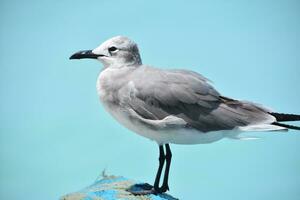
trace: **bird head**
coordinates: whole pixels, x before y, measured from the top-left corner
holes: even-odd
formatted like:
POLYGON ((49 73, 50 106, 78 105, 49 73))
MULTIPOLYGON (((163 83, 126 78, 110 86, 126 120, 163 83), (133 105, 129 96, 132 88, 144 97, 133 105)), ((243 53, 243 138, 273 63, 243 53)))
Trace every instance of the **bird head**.
POLYGON ((83 59, 85 58, 96 59, 102 62, 105 68, 106 67, 112 67, 133 66, 137 66, 142 64, 137 44, 128 38, 123 36, 117 36, 108 40, 103 43, 98 47, 92 50, 88 50, 80 51, 74 54, 69 58, 72 59, 83 59))

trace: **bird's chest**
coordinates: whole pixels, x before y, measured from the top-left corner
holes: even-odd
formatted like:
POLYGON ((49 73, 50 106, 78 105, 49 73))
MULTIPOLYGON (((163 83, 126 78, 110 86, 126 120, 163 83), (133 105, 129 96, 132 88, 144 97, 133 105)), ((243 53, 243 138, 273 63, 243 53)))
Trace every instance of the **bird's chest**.
POLYGON ((97 81, 96 88, 101 102, 105 104, 119 104, 122 99, 125 94, 126 96, 126 90, 124 90, 126 87, 128 83, 128 78, 127 78, 129 71, 128 69, 111 69, 110 68, 103 70, 99 75, 97 81), (122 92, 124 94, 119 94, 122 92))
POLYGON ((135 87, 133 81, 130 81, 130 78, 127 77, 128 73, 127 74, 125 70, 121 75, 120 73, 116 75, 114 70, 105 70, 99 74, 97 81, 97 90, 99 97, 100 101, 104 107, 106 111, 112 115, 117 121, 132 131, 136 132, 140 131, 130 116, 129 109, 129 103, 131 98, 134 98, 135 92, 135 87))

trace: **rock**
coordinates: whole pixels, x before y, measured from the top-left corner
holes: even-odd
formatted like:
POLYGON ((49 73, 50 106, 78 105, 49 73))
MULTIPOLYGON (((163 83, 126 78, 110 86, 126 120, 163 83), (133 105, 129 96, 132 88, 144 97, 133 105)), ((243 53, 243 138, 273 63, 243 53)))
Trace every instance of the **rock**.
POLYGON ((102 180, 97 180, 91 185, 77 192, 72 193, 62 196, 59 200, 179 200, 167 194, 162 194, 156 195, 152 194, 142 195, 134 195, 127 191, 128 189, 133 187, 137 184, 142 184, 136 181, 125 178, 121 176, 103 176, 102 180))

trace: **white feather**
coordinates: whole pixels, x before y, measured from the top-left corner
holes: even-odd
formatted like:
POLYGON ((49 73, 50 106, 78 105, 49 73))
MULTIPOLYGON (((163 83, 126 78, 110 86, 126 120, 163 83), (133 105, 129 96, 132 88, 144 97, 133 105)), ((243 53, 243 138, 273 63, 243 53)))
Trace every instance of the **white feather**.
POLYGON ((254 125, 250 125, 242 127, 237 128, 242 131, 285 131, 289 129, 282 127, 270 124, 256 124, 254 125))

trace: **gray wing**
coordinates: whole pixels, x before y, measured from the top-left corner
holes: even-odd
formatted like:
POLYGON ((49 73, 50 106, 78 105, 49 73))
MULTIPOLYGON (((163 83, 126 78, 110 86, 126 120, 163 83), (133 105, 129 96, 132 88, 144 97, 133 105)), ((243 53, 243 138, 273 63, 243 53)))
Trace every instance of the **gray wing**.
POLYGON ((175 116, 182 119, 190 126, 203 132, 234 129, 235 127, 244 126, 251 124, 266 123, 274 121, 273 117, 269 115, 267 110, 257 105, 252 103, 235 100, 221 96, 208 82, 208 80, 199 74, 194 72, 183 70, 161 70, 144 66, 134 72, 132 78, 135 88, 134 98, 131 98, 128 104, 134 111, 144 119, 157 120, 161 120, 168 116, 175 116))

